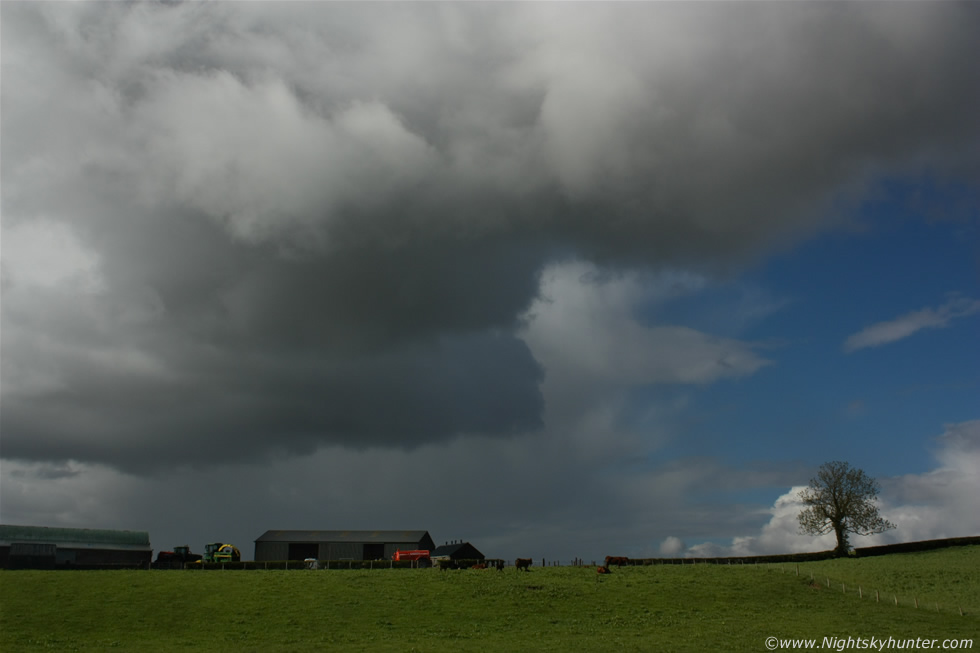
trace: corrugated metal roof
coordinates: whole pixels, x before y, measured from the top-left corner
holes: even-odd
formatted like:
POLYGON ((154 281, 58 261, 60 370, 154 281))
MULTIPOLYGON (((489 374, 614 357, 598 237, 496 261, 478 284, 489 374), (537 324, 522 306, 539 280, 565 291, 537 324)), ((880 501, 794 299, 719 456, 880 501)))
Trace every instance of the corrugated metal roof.
POLYGON ((333 530, 269 530, 257 539, 256 542, 376 542, 380 543, 389 542, 418 542, 427 537, 429 532, 423 530, 379 530, 375 531, 365 530, 351 530, 347 531, 333 530))
POLYGON ((127 531, 100 529, 83 529, 13 525, 0 525, 0 542, 6 543, 19 542, 37 542, 63 544, 108 545, 150 547, 149 532, 139 531, 127 531))

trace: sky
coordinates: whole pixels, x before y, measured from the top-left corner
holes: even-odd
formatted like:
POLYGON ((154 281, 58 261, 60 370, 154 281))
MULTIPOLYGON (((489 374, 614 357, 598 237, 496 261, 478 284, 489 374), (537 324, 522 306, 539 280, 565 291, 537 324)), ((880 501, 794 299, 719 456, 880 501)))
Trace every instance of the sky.
POLYGON ((980 86, 980 4, 967 2, 427 3, 263 2, 0 2, 0 521, 7 524, 148 531, 154 550, 232 541, 248 559, 265 530, 428 530, 435 541, 468 540, 489 557, 577 558, 742 555, 828 550, 833 540, 798 534, 799 493, 823 462, 843 459, 879 481, 881 514, 898 526, 885 534, 854 538, 855 546, 980 534, 980 86))

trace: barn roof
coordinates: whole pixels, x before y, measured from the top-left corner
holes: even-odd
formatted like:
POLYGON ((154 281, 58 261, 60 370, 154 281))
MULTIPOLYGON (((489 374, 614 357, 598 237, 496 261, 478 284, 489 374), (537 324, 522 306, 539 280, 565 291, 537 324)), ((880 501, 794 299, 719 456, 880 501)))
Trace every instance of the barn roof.
POLYGON ((65 548, 80 547, 92 548, 96 547, 117 548, 142 548, 150 546, 149 533, 144 531, 113 530, 103 529, 87 529, 10 525, 0 525, 0 545, 8 545, 13 542, 24 543, 53 543, 65 548))
POLYGON ((461 553, 467 554, 466 557, 483 558, 483 554, 471 544, 468 542, 458 542, 451 544, 446 544, 436 547, 431 553, 432 557, 439 557, 443 556, 454 557, 461 553))
POLYGON ((350 530, 346 531, 336 530, 269 530, 254 541, 259 542, 375 542, 379 543, 392 542, 418 542, 428 537, 428 531, 422 530, 350 530))

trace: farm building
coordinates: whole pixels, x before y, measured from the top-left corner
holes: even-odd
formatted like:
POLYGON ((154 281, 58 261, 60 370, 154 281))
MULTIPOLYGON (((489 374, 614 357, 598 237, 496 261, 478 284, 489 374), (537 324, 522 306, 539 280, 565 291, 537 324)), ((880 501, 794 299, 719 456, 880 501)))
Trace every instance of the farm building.
POLYGON ((320 560, 366 560, 391 559, 396 550, 433 550, 434 543, 428 532, 423 530, 393 531, 340 531, 318 530, 308 531, 286 530, 269 530, 255 541, 255 561, 303 560, 309 558, 316 558, 320 560))
POLYGON ((431 554, 432 560, 485 560, 485 556, 471 544, 467 542, 455 541, 451 543, 447 543, 434 549, 431 554))
POLYGON ((0 568, 49 568, 74 566, 83 567, 145 567, 151 562, 152 554, 148 532, 7 525, 0 525, 0 568))

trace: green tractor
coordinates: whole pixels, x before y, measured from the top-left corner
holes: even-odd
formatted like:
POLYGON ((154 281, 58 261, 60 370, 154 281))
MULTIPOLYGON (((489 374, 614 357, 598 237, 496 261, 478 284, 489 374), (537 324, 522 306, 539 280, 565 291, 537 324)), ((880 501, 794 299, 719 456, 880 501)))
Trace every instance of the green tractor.
POLYGON ((239 562, 241 559, 240 551, 233 544, 219 543, 211 543, 205 545, 205 550, 203 562, 239 562))

